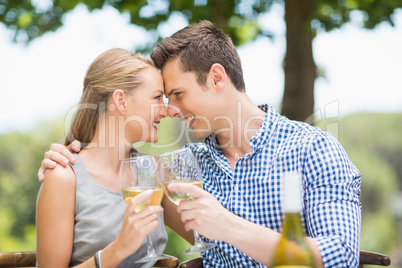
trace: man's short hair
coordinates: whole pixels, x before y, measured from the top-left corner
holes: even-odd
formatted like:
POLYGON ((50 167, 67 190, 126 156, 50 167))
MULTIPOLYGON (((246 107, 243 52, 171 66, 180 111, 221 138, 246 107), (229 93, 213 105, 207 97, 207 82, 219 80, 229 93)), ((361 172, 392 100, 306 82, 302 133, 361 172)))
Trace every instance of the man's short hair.
POLYGON ((244 92, 245 86, 240 58, 234 45, 231 38, 209 21, 203 21, 188 26, 175 33, 171 36, 163 40, 155 47, 150 55, 156 66, 160 69, 169 61, 178 57, 180 58, 184 72, 195 72, 199 85, 205 85, 206 81, 206 77, 212 65, 216 63, 221 64, 225 69, 228 76, 237 90, 244 92))

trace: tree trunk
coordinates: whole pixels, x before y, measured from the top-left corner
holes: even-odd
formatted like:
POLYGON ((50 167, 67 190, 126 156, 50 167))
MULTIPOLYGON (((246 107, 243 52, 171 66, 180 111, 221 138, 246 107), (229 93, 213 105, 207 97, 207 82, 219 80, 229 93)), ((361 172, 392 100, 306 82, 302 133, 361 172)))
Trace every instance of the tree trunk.
POLYGON ((285 84, 282 106, 282 114, 291 119, 313 123, 314 99, 314 84, 316 77, 316 66, 314 62, 312 48, 313 34, 310 29, 310 11, 312 7, 312 0, 285 0, 285 7, 286 37, 287 41, 286 54, 284 62, 285 84))

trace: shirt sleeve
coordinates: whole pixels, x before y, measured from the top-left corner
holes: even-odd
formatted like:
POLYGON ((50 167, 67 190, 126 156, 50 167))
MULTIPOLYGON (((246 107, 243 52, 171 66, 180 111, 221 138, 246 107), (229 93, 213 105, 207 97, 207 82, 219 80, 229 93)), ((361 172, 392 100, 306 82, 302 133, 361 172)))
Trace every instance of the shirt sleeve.
POLYGON ((358 170, 349 159, 346 153, 335 137, 328 133, 322 133, 317 136, 308 147, 307 154, 304 165, 304 205, 307 231, 309 236, 313 238, 317 244, 325 267, 358 267, 359 261, 360 235, 361 223, 361 204, 359 200, 361 180, 361 176, 358 170))

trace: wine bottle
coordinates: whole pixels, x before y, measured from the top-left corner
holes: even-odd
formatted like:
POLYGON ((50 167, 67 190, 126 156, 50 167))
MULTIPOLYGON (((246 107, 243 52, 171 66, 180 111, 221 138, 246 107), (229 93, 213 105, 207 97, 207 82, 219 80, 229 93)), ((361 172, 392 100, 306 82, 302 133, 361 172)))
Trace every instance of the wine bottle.
POLYGON ((288 268, 295 267, 302 268, 313 267, 313 260, 311 252, 310 252, 304 239, 304 235, 301 223, 300 214, 302 208, 301 175, 298 173, 287 173, 283 178, 283 197, 282 201, 284 218, 282 229, 282 235, 274 254, 272 267, 277 268, 288 268))

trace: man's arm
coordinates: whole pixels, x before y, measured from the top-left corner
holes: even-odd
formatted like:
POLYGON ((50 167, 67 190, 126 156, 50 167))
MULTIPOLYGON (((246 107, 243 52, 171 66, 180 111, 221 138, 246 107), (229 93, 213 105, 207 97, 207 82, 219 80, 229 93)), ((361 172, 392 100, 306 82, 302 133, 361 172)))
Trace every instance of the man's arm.
POLYGON ((70 145, 66 146, 59 144, 51 144, 49 151, 45 152, 43 161, 37 175, 40 182, 44 181, 46 171, 49 169, 53 169, 59 164, 66 167, 69 163, 74 164, 75 160, 74 156, 73 156, 72 152, 79 152, 82 144, 78 141, 73 141, 70 145))
POLYGON ((184 225, 180 218, 180 215, 177 210, 177 205, 176 205, 172 202, 165 195, 164 197, 161 204, 164 209, 164 219, 165 225, 172 229, 172 230, 186 240, 189 244, 194 244, 194 237, 193 232, 189 230, 185 230, 184 225))
MULTIPOLYGON (((210 239, 220 240, 229 243, 255 260, 265 265, 270 266, 276 246, 280 238, 281 234, 268 228, 255 224, 235 215, 226 209, 209 193, 191 184, 186 184, 177 183, 169 185, 169 189, 173 191, 188 192, 195 198, 194 200, 182 201, 177 208, 181 215, 181 220, 184 222, 186 230, 196 229, 202 235, 210 239)), ((316 267, 323 267, 320 253, 314 240, 310 238, 305 238, 313 255, 316 267)))
POLYGON ((305 189, 304 200, 305 198, 305 213, 306 225, 309 235, 314 239, 320 250, 325 266, 348 267, 357 267, 359 260, 359 251, 361 220, 361 205, 359 200, 361 179, 360 174, 356 167, 352 164, 343 148, 333 136, 327 133, 319 135, 307 146, 308 150, 304 165, 305 189))

